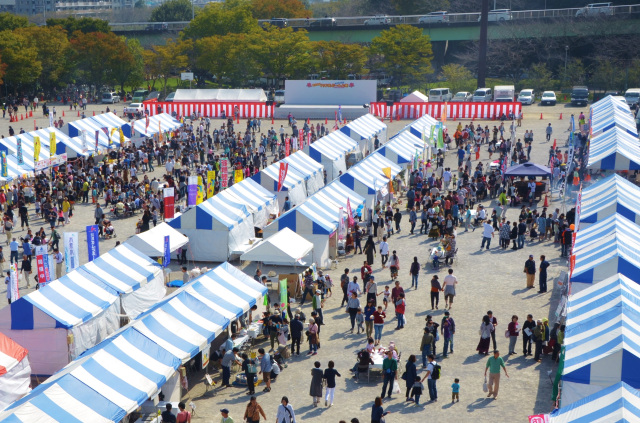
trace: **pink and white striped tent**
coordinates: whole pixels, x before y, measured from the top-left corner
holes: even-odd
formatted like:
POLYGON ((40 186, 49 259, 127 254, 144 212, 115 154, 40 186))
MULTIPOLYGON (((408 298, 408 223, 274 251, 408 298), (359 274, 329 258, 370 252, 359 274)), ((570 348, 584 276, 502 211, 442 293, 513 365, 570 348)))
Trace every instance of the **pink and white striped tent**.
POLYGON ((25 395, 31 390, 30 383, 31 370, 27 356, 28 351, 10 338, 0 332, 0 411, 14 401, 25 395))

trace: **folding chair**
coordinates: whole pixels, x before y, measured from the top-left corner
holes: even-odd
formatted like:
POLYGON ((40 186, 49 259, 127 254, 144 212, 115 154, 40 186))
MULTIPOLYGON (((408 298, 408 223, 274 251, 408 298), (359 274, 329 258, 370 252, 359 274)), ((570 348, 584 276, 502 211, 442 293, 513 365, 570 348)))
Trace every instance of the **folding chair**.
POLYGON ((370 367, 367 365, 366 367, 358 365, 356 372, 356 379, 359 384, 360 379, 360 375, 366 372, 367 376, 367 383, 371 382, 370 381, 370 367))

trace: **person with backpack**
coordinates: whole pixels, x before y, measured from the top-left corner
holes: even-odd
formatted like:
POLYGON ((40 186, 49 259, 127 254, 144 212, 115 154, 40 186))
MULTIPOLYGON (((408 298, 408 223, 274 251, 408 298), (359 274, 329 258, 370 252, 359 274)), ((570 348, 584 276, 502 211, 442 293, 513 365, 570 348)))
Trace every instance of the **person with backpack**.
POLYGON ((433 402, 437 402, 437 386, 436 381, 440 378, 441 372, 441 368, 439 364, 435 361, 435 357, 432 353, 428 357, 428 363, 425 376, 422 378, 421 382, 427 379, 428 390, 430 399, 433 402))

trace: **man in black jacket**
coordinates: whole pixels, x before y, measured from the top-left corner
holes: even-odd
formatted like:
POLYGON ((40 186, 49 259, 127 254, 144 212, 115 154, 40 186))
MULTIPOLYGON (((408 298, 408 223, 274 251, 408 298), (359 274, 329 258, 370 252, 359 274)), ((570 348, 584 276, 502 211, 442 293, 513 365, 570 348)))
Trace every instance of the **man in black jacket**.
POLYGON ((523 356, 531 355, 532 334, 536 324, 531 314, 528 314, 526 320, 523 325, 522 333, 523 337, 523 356), (527 329, 529 329, 530 333, 528 336, 527 329))
POLYGON ((300 317, 297 313, 294 318, 290 323, 291 345, 291 354, 294 355, 294 350, 297 344, 297 351, 295 351, 299 357, 300 353, 300 345, 302 334, 304 327, 303 323, 300 321, 300 317))

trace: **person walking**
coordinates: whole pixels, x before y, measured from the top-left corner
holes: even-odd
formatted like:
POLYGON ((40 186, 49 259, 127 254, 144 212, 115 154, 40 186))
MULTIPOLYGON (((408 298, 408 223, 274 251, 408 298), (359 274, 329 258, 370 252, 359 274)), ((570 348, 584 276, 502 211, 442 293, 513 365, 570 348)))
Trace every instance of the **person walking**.
POLYGON ((436 310, 438 309, 439 299, 439 294, 441 290, 442 292, 442 288, 438 279, 438 275, 433 275, 432 279, 431 280, 431 289, 430 293, 431 305, 431 310, 434 310, 434 304, 436 310))
POLYGON ((377 305, 376 304, 377 294, 377 285, 375 281, 375 276, 371 275, 365 285, 365 289, 364 292, 366 292, 367 299, 367 303, 371 301, 373 306, 377 305))
POLYGON ((244 418, 247 423, 259 423, 261 415, 266 421, 267 418, 262 408, 258 403, 255 396, 251 396, 249 403, 248 403, 245 411, 244 418))
MULTIPOLYGON (((410 229, 410 234, 414 234, 414 232, 417 220, 417 215, 415 206, 413 207, 412 207, 410 212, 409 215, 409 221, 411 226, 410 229)), ((421 229, 421 234, 422 232, 422 227, 421 229)))
POLYGON ((336 376, 341 378, 341 374, 334 368, 336 364, 332 361, 328 361, 328 368, 324 370, 323 378, 326 382, 326 386, 325 405, 329 407, 333 406, 334 397, 336 385, 336 376))
POLYGON ((518 322, 518 316, 513 314, 511 321, 508 325, 507 329, 509 337, 509 355, 513 355, 516 354, 515 350, 518 337, 520 333, 520 326, 518 322))
POLYGON ((546 259, 545 255, 540 255, 539 276, 539 289, 538 293, 547 293, 547 268, 551 265, 546 259))
POLYGON ((370 266, 374 264, 374 258, 376 253, 376 249, 374 241, 373 236, 369 236, 365 244, 364 249, 364 253, 366 254, 367 258, 367 262, 370 266))
POLYGON ((271 358, 269 354, 264 352, 266 351, 262 348, 258 348, 258 354, 260 361, 260 369, 258 373, 263 375, 263 379, 266 386, 263 392, 271 392, 271 386, 270 379, 272 367, 271 358))
POLYGON ((527 226, 524 219, 520 219, 518 226, 517 244, 517 248, 520 249, 524 248, 525 243, 525 239, 527 228, 527 226))
POLYGON ((553 132, 553 129, 551 123, 549 123, 545 130, 546 132, 546 141, 550 141, 551 136, 553 132))
MULTIPOLYGON (((184 402, 179 402, 178 407, 179 410, 176 417, 176 423, 191 423, 191 413, 187 411, 186 410, 186 406, 184 402)), ((255 423, 258 423, 258 420, 256 420, 255 423)))
POLYGON ((448 275, 444 279, 444 288, 445 306, 445 310, 448 309, 450 310, 452 307, 453 300, 456 294, 456 286, 458 282, 457 278, 453 274, 453 269, 448 269, 448 275))
POLYGON ((257 367, 255 361, 249 357, 245 352, 242 355, 243 362, 242 360, 242 370, 244 371, 247 383, 248 390, 247 395, 251 395, 255 394, 255 382, 257 371, 257 367))
POLYGON ((396 279, 398 276, 398 274, 400 266, 400 261, 398 256, 396 250, 393 250, 389 261, 390 275, 392 281, 396 279))
POLYGON ((523 272, 526 274, 526 288, 531 289, 529 288, 534 288, 535 275, 536 271, 536 266, 533 255, 529 255, 528 259, 525 263, 523 272))
POLYGON ((374 341, 375 341, 374 345, 380 345, 381 337, 384 325, 384 319, 386 318, 386 314, 383 310, 382 306, 378 306, 376 310, 373 315, 374 323, 374 341))
POLYGON ((341 288, 343 292, 343 296, 341 304, 341 308, 342 306, 343 308, 348 301, 349 297, 348 293, 349 277, 349 269, 345 267, 344 272, 341 276, 341 288))
POLYGON ((299 314, 296 314, 290 323, 291 345, 291 356, 295 353, 299 356, 300 354, 300 346, 302 335, 304 329, 304 325, 299 314))
POLYGON ((425 326, 423 335, 420 346, 420 350, 422 353, 422 368, 426 370, 427 364, 427 358, 431 353, 431 347, 434 341, 434 337, 429 328, 425 326))
POLYGON ((394 381, 397 381, 397 361, 393 357, 393 351, 387 351, 387 357, 383 361, 383 374, 384 380, 383 384, 381 397, 384 398, 387 391, 387 385, 388 389, 387 398, 391 399, 391 395, 393 390, 394 381))
MULTIPOLYGON (((224 408, 220 409, 221 415, 222 417, 220 423, 234 423, 234 421, 230 416, 230 412, 228 409, 224 408)), ((168 409, 170 409, 170 404, 167 404, 168 409)), ((163 416, 163 422, 165 421, 163 416)))
POLYGON ((399 299, 396 301, 395 306, 396 317, 398 322, 398 324, 395 330, 403 329, 405 325, 405 313, 406 307, 405 296, 404 292, 399 294, 399 299))
POLYGON ((443 351, 442 352, 442 357, 446 358, 448 355, 450 348, 452 349, 452 337, 455 330, 455 324, 452 318, 449 317, 448 312, 443 319, 441 325, 440 329, 444 339, 443 351))
POLYGON ((409 358, 405 366, 405 371, 402 376, 402 378, 405 382, 406 390, 406 401, 411 401, 410 397, 410 393, 412 388, 415 383, 416 378, 417 374, 416 364, 416 356, 412 354, 409 358))
POLYGON ((492 311, 490 309, 487 313, 488 316, 490 321, 493 326, 493 330, 491 332, 491 337, 494 351, 495 350, 497 349, 496 338, 496 330, 495 330, 498 324, 497 320, 493 315, 492 311))
MULTIPOLYGON (((445 311, 441 323, 441 334, 445 335, 444 331, 444 327, 445 321, 449 321, 450 328, 449 345, 449 354, 454 354, 454 337, 456 330, 455 321, 450 315, 450 311, 445 311)), ((445 349, 447 344, 447 340, 445 337, 445 349)), ((446 350, 443 352, 446 353, 446 350)))
POLYGON ((418 280, 420 269, 420 263, 418 262, 418 258, 414 256, 413 262, 412 263, 410 267, 410 274, 412 279, 411 288, 415 287, 416 291, 418 288, 418 280))
POLYGON ((59 279, 62 275, 63 266, 64 262, 64 257, 57 247, 55 248, 54 249, 54 253, 53 257, 55 262, 55 267, 56 279, 59 279))
POLYGON ((493 356, 488 359, 485 369, 484 375, 486 380, 487 370, 489 370, 489 374, 488 387, 489 391, 487 397, 488 398, 492 396, 496 399, 498 395, 500 382, 500 369, 503 369, 507 378, 509 378, 509 376, 505 366, 504 361, 500 355, 498 350, 493 350, 493 356))
POLYGON ((491 333, 493 330, 493 326, 488 315, 484 315, 482 321, 480 328, 480 340, 478 345, 476 349, 480 355, 481 354, 488 355, 491 339, 491 333))
POLYGON ((374 300, 368 299, 367 304, 364 309, 365 330, 367 338, 371 338, 373 334, 374 322, 374 314, 376 310, 374 300))
POLYGON ((296 423, 296 419, 294 410, 289 401, 288 396, 283 396, 277 410, 276 417, 276 423, 296 423))
POLYGON ((356 316, 360 307, 360 302, 357 296, 357 293, 353 292, 348 302, 346 312, 350 315, 351 327, 350 331, 352 334, 355 327, 356 316))
POLYGON ((522 331, 523 333, 523 356, 531 355, 531 346, 533 339, 533 331, 536 327, 536 323, 533 319, 533 316, 530 314, 527 315, 527 320, 524 322, 522 331))
POLYGON ((379 250, 381 254, 381 260, 382 268, 385 269, 386 267, 387 262, 389 258, 389 245, 387 241, 387 236, 383 236, 383 240, 379 244, 379 250))
POLYGON ((428 359, 429 363, 428 363, 425 376, 422 378, 421 382, 424 382, 425 379, 427 379, 427 383, 430 400, 433 402, 437 402, 437 379, 439 378, 439 374, 435 374, 438 365, 433 354, 429 354, 428 359))
POLYGON ((486 243, 486 249, 489 250, 491 241, 494 235, 494 230, 493 226, 490 222, 490 220, 486 220, 483 224, 483 236, 481 245, 480 249, 483 249, 485 246, 485 241, 486 243))
POLYGON ((389 410, 385 412, 382 406, 383 401, 383 397, 375 397, 374 403, 372 407, 371 418, 371 423, 384 423, 384 417, 390 413, 389 410))
POLYGON ((313 408, 317 407, 320 401, 323 394, 323 372, 321 368, 320 370, 321 363, 317 361, 314 363, 314 367, 311 371, 310 395, 313 399, 313 408))

